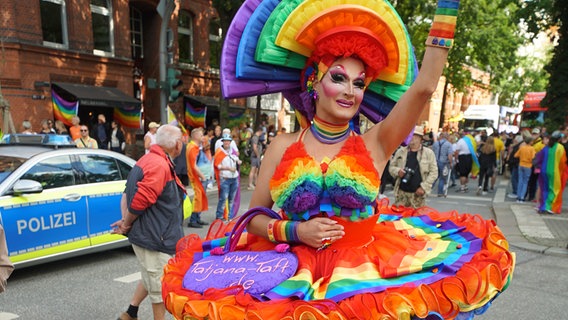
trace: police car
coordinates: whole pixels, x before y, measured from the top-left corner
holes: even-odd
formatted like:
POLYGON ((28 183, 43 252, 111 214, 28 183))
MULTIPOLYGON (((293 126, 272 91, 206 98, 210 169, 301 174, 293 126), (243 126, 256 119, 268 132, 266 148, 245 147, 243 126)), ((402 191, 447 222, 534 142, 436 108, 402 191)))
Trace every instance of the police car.
POLYGON ((133 159, 115 152, 98 149, 78 149, 68 136, 48 135, 17 135, 5 135, 0 146, 0 222, 5 230, 5 235, 10 259, 17 268, 33 265, 77 255, 112 249, 130 245, 124 236, 110 234, 110 224, 120 219, 120 200, 128 174, 135 163, 133 159))

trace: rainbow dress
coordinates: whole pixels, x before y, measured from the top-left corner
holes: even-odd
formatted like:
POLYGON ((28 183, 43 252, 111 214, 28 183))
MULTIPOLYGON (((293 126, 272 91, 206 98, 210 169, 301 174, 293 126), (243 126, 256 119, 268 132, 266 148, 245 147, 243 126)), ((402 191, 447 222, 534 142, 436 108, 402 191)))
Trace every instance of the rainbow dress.
MULTIPOLYGON (((508 249, 508 243, 494 222, 483 220, 480 216, 437 211, 426 207, 415 209, 388 206, 388 200, 377 200, 380 179, 361 137, 354 135, 346 140, 340 152, 333 159, 319 164, 306 152, 301 138, 287 149, 270 183, 271 194, 284 219, 306 220, 316 216, 327 216, 345 226, 345 236, 323 251, 302 245, 293 245, 291 249, 298 257, 299 263, 295 275, 276 286, 261 297, 253 297, 238 286, 221 289, 210 289, 200 293, 183 288, 182 281, 192 262, 212 247, 224 244, 225 239, 203 240, 194 235, 185 238, 176 255, 166 267, 163 282, 163 294, 166 307, 177 319, 459 319, 469 319, 485 311, 495 297, 506 288, 512 278, 515 257, 508 249)), ((239 250, 269 250, 275 245, 251 234, 242 234, 239 250)))

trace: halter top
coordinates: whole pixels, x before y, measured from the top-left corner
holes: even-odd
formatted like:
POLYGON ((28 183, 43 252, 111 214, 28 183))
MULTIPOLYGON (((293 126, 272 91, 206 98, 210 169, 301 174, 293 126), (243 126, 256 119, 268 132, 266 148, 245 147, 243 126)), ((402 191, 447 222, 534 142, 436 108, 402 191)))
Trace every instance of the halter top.
POLYGON ((338 154, 333 159, 319 163, 307 153, 303 141, 304 130, 298 140, 287 148, 269 184, 271 196, 276 205, 282 209, 290 220, 306 220, 315 215, 339 216, 348 217, 353 221, 362 218, 366 218, 374 214, 374 205, 378 197, 380 182, 380 177, 374 166, 373 161, 361 137, 356 134, 348 137, 338 154))

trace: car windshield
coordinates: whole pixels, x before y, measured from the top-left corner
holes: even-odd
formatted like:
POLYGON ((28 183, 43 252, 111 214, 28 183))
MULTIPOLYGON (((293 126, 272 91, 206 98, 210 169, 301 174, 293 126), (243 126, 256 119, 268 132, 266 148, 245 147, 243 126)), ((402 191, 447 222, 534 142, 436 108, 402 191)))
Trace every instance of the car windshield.
POLYGON ((26 161, 26 159, 22 158, 6 156, 0 156, 0 183, 2 182, 14 171, 26 161))

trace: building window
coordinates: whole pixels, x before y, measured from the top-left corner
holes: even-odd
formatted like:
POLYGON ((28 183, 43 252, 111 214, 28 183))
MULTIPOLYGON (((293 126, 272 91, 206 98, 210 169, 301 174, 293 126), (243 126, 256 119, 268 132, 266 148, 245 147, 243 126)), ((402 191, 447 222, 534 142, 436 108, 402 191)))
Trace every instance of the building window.
POLYGON ((94 45, 94 54, 113 54, 113 30, 112 9, 109 0, 90 0, 90 6, 92 18, 92 25, 94 45))
POLYGON ((43 40, 45 45, 66 48, 68 45, 67 26, 66 17, 66 6, 64 0, 40 0, 40 6, 43 40))
POLYGON ((191 15, 187 12, 181 11, 178 18, 178 39, 179 61, 186 63, 193 63, 193 19, 191 15))
POLYGON ((143 22, 142 15, 141 11, 134 7, 130 7, 130 23, 131 41, 132 59, 141 59, 144 57, 143 38, 143 22))
POLYGON ((210 31, 209 36, 209 41, 210 55, 209 60, 211 68, 220 68, 220 61, 222 46, 222 30, 219 23, 219 20, 211 20, 209 27, 210 31))

